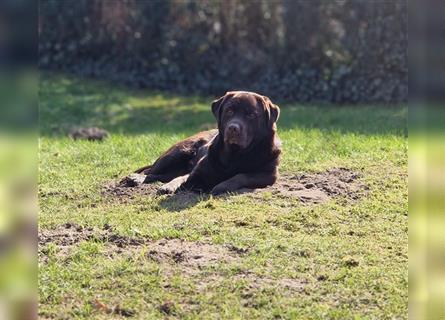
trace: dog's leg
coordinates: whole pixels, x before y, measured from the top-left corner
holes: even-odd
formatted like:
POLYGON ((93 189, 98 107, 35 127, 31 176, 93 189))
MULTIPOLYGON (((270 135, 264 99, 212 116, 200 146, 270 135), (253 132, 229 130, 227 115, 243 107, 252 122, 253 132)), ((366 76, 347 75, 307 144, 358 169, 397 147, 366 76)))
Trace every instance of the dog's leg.
POLYGON ((210 191, 213 186, 217 184, 221 180, 218 180, 219 175, 211 165, 207 157, 203 157, 193 169, 186 180, 177 188, 175 192, 185 191, 202 192, 206 192, 210 191))
POLYGON ((173 193, 186 181, 189 176, 189 174, 185 174, 187 175, 180 176, 161 186, 162 187, 158 190, 157 194, 169 194, 173 193))
POLYGON ((272 172, 262 172, 264 173, 246 174, 238 174, 229 179, 222 182, 217 185, 212 189, 211 194, 213 195, 217 195, 228 192, 233 192, 242 188, 263 188, 268 186, 274 184, 277 178, 276 173, 272 172))
POLYGON ((150 183, 157 182, 157 181, 165 183, 169 182, 178 177, 180 177, 185 174, 187 174, 187 171, 182 169, 178 169, 180 170, 174 170, 170 172, 168 172, 164 174, 153 174, 149 173, 145 178, 146 179, 142 182, 145 183, 150 183))
POLYGON ((136 172, 133 173, 142 174, 147 174, 145 175, 149 174, 150 170, 152 166, 153 165, 149 165, 145 166, 134 171, 136 172))
POLYGON ((159 158, 150 166, 144 167, 142 171, 146 176, 144 183, 150 183, 158 181, 164 182, 168 182, 177 177, 181 176, 190 172, 189 167, 189 161, 193 158, 194 154, 193 153, 183 152, 179 150, 174 149, 170 150, 159 158))

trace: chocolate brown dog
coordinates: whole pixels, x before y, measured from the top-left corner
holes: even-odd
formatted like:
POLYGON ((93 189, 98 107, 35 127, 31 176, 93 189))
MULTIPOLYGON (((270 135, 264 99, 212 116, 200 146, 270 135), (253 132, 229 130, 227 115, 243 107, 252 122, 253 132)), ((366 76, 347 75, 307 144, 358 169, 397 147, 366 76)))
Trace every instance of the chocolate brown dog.
POLYGON ((276 124, 280 111, 279 107, 272 103, 269 98, 252 92, 238 91, 231 91, 213 102, 211 108, 218 122, 218 129, 201 132, 174 145, 155 161, 153 165, 139 169, 135 173, 144 173, 146 177, 144 183, 148 183, 156 181, 169 182, 161 187, 161 193, 171 193, 181 190, 188 190, 202 192, 210 192, 214 195, 237 190, 241 188, 262 188, 273 184, 277 179, 280 150, 280 141, 276 133, 276 124))

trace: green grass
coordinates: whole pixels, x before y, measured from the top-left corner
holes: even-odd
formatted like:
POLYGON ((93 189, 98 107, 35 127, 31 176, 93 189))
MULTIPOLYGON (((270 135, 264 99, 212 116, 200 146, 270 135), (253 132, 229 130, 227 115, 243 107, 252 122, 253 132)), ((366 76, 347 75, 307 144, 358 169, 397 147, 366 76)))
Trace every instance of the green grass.
POLYGON ((101 194, 103 185, 153 161, 173 143, 214 123, 210 108, 211 97, 185 97, 150 91, 132 90, 107 83, 54 74, 45 74, 41 76, 40 95, 40 160, 39 193, 40 199, 39 230, 48 230, 68 222, 102 229, 105 224, 110 224, 119 235, 142 236, 152 239, 177 238, 193 241, 207 241, 217 245, 232 244, 249 250, 235 265, 221 263, 192 277, 182 273, 179 265, 173 275, 166 275, 157 263, 147 258, 142 248, 132 254, 108 255, 106 243, 95 240, 82 241, 66 258, 56 253, 61 249, 50 245, 47 263, 41 262, 39 277, 40 317, 47 318, 109 319, 111 316, 92 307, 91 301, 97 299, 110 306, 117 305, 135 311, 135 319, 166 318, 159 307, 168 300, 173 305, 170 318, 193 319, 374 319, 407 318, 408 283, 407 246, 407 108, 364 106, 349 107, 282 105, 278 128, 284 146, 280 172, 316 172, 335 167, 346 167, 358 172, 369 189, 366 195, 355 201, 340 197, 318 205, 304 205, 293 199, 279 199, 266 193, 262 201, 245 194, 225 198, 206 198, 188 207, 176 209, 166 205, 167 197, 137 197, 125 203, 101 194), (253 287, 235 275, 247 272, 277 280, 296 279, 304 283, 304 290, 293 291, 281 286, 253 287), (71 126, 99 126, 111 132, 111 137, 103 142, 73 141, 65 136, 71 126), (212 284, 210 274, 219 274, 220 280, 212 284), (209 282, 205 291, 198 285, 201 280, 209 282), (357 266, 346 263, 351 258, 359 262, 357 266))

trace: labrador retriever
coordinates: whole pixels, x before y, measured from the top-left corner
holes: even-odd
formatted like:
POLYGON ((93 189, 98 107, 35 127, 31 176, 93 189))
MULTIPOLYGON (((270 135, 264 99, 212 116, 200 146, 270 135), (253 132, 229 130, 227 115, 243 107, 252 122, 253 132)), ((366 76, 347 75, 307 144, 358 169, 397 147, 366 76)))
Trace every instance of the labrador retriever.
POLYGON ((209 192, 214 195, 235 191, 242 188, 262 188, 274 184, 277 178, 281 143, 276 132, 276 123, 279 117, 280 111, 279 107, 271 102, 269 98, 256 93, 244 91, 231 91, 213 102, 211 106, 212 111, 217 120, 218 129, 201 132, 174 145, 163 154, 151 165, 138 169, 135 173, 142 173, 146 175, 144 183, 159 181, 166 183, 160 188, 160 193, 170 193, 186 190, 201 192, 209 192))

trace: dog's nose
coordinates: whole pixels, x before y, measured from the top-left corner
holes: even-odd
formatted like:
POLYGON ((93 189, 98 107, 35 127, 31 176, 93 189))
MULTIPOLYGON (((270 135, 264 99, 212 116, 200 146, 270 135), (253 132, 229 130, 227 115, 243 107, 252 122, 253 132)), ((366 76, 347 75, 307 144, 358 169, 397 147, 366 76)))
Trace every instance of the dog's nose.
POLYGON ((235 123, 233 123, 228 126, 228 130, 230 134, 238 135, 240 132, 241 131, 240 128, 239 124, 235 123))

